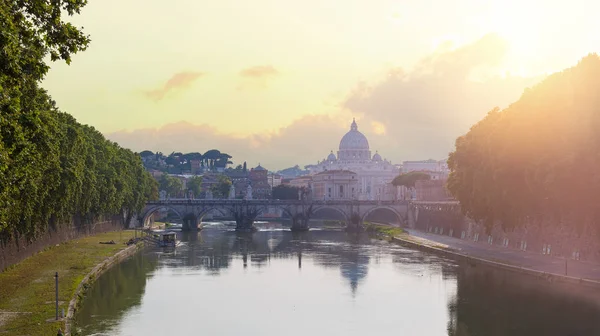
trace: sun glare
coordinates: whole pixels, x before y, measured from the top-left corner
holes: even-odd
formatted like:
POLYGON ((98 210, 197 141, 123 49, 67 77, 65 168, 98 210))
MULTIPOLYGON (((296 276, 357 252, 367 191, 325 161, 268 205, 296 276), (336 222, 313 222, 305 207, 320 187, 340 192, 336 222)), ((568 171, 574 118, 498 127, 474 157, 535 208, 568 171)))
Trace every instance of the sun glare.
POLYGON ((539 38, 539 31, 542 23, 540 19, 541 15, 535 15, 535 8, 529 8, 523 4, 515 5, 511 6, 510 3, 503 3, 502 5, 494 6, 487 15, 483 16, 481 21, 484 31, 496 33, 508 42, 509 46, 507 57, 507 61, 510 65, 511 71, 517 73, 524 74, 527 70, 524 64, 533 61, 537 52, 537 42, 539 38))

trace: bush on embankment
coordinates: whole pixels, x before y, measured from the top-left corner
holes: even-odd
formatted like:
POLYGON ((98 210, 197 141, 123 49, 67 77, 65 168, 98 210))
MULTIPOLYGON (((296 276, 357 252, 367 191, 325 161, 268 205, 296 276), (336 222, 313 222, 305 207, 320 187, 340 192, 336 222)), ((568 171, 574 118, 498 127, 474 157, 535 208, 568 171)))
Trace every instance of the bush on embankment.
POLYGON ((387 225, 377 224, 368 222, 364 222, 365 232, 379 236, 390 237, 398 236, 403 234, 406 232, 401 228, 387 225))
POLYGON ((61 13, 75 14, 87 3, 82 0, 69 1, 60 0, 49 3, 41 0, 23 2, 9 1, 0 1, 0 95, 0 250, 13 241, 32 242, 50 230, 58 231, 63 226, 72 226, 74 222, 83 225, 91 225, 106 215, 120 214, 126 220, 143 207, 146 200, 156 196, 156 183, 144 169, 139 155, 104 138, 102 134, 90 126, 80 124, 69 114, 59 111, 55 103, 39 84, 49 68, 45 61, 46 56, 51 56, 52 60, 64 60, 69 63, 73 54, 86 48, 89 40, 80 30, 61 20, 61 13))
POLYGON ((463 212, 470 217, 484 224, 489 231, 500 225, 504 231, 540 232, 547 240, 562 244, 566 254, 572 248, 581 248, 591 255, 597 250, 600 224, 600 209, 597 204, 597 197, 600 193, 600 173, 597 168, 600 164, 600 96, 597 91, 600 86, 600 58, 593 54, 584 58, 574 67, 552 75, 534 87, 525 91, 521 98, 504 110, 494 109, 482 120, 473 126, 468 133, 456 139, 456 148, 449 158, 450 175, 447 186, 455 198, 460 201, 463 212))

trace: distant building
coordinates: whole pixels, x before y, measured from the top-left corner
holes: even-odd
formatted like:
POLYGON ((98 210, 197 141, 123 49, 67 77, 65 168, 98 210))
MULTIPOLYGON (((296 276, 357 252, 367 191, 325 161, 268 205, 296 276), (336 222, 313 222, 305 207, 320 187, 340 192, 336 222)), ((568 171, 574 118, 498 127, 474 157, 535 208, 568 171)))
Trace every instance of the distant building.
POLYGON ((416 200, 423 201, 442 201, 453 200, 452 196, 449 192, 446 187, 446 179, 439 179, 435 180, 420 180, 415 183, 416 196, 416 200))
POLYGON ((268 171, 259 164, 257 167, 251 169, 249 174, 250 184, 252 188, 253 199, 267 199, 271 198, 271 187, 268 181, 268 171))
POLYGON ((249 173, 247 170, 235 169, 225 170, 224 174, 230 178, 236 194, 236 198, 242 198, 246 195, 247 187, 250 183, 249 173))
POLYGON ((193 174, 197 174, 201 172, 201 160, 190 160, 191 173, 193 174))
POLYGON ((337 171, 341 170, 354 172, 359 183, 355 188, 357 198, 361 200, 369 200, 384 199, 385 191, 392 187, 388 186, 392 181, 400 172, 399 168, 384 158, 377 152, 372 156, 367 138, 358 130, 357 122, 353 120, 349 131, 341 139, 337 156, 331 151, 327 158, 314 165, 305 166, 310 170, 311 175, 315 175, 323 172, 332 170, 337 171))
POLYGON ((312 178, 312 197, 316 200, 343 200, 358 199, 359 189, 359 182, 357 174, 351 171, 345 170, 328 170, 315 174, 312 178))
POLYGON ((438 172, 447 174, 449 172, 447 162, 446 160, 438 160, 428 159, 430 160, 412 161, 404 161, 402 164, 402 173, 406 173, 414 171, 433 172, 438 172))
POLYGON ((282 175, 277 174, 273 173, 269 173, 271 174, 268 174, 268 182, 271 188, 278 186, 282 184, 282 175))
POLYGON ((309 175, 305 175, 307 176, 302 176, 289 180, 289 185, 293 187, 302 188, 310 188, 312 183, 313 177, 309 175))

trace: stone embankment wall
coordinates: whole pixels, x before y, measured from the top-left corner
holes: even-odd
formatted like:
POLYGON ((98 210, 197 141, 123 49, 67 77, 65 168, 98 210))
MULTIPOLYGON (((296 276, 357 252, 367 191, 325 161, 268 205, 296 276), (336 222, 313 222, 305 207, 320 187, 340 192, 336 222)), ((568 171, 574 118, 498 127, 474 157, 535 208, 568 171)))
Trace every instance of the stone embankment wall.
POLYGON ((79 284, 70 302, 65 320, 65 334, 68 336, 72 335, 73 320, 78 308, 85 296, 87 291, 100 276, 114 265, 131 256, 144 246, 144 242, 139 242, 138 244, 132 245, 110 257, 107 258, 102 262, 94 267, 84 278, 79 284))
POLYGON ((600 261, 600 230, 591 225, 585 226, 581 225, 577 226, 572 223, 558 223, 548 218, 544 219, 532 220, 512 230, 504 230, 499 222, 488 232, 482 224, 465 217, 459 211, 433 210, 419 209, 415 223, 415 228, 419 230, 489 244, 499 245, 504 247, 537 252, 544 254, 569 258, 579 260, 600 261))
POLYGON ((121 228, 123 220, 119 215, 105 217, 93 223, 83 223, 75 218, 70 225, 63 225, 55 229, 49 228, 47 232, 43 234, 33 241, 29 241, 25 238, 21 237, 5 242, 0 241, 0 272, 12 265, 17 263, 30 256, 41 251, 50 246, 62 243, 66 241, 89 235, 117 230, 121 228))

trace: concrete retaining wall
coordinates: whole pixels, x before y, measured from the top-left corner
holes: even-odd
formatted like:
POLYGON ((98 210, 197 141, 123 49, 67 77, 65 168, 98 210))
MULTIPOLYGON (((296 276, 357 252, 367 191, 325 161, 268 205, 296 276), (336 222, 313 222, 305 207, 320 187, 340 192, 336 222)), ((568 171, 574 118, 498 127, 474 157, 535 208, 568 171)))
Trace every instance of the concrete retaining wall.
POLYGON ((412 247, 423 251, 430 252, 456 260, 482 264, 501 269, 528 275, 551 282, 560 283, 583 286, 600 289, 600 281, 579 278, 552 273, 543 272, 527 268, 475 257, 431 246, 421 244, 405 239, 397 237, 393 237, 390 239, 394 242, 412 247))

